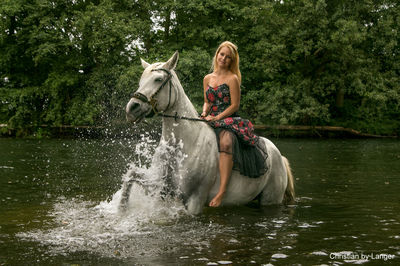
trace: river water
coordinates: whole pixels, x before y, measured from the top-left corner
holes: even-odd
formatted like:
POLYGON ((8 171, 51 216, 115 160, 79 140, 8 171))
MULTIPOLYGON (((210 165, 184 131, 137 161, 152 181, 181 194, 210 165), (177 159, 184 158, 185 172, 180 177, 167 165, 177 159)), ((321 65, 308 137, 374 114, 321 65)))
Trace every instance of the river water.
POLYGON ((295 205, 260 208, 254 203, 244 206, 214 209, 206 208, 200 216, 189 216, 179 202, 171 202, 148 196, 138 187, 133 189, 130 206, 126 213, 118 212, 117 204, 121 180, 127 176, 133 167, 145 170, 157 141, 145 135, 135 141, 127 139, 107 139, 103 140, 83 139, 38 140, 0 139, 0 265, 220 265, 224 264, 243 265, 322 265, 360 264, 373 265, 400 265, 400 142, 396 140, 354 139, 271 139, 291 163, 296 181, 297 201, 295 205))

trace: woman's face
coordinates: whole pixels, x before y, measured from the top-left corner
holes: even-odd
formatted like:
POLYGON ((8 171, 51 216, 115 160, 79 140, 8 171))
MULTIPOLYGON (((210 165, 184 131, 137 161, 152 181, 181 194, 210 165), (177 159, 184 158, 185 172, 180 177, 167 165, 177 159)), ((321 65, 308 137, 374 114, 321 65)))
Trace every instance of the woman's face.
POLYGON ((229 48, 224 46, 219 51, 217 55, 217 63, 219 67, 228 69, 230 65, 232 60, 232 56, 231 52, 229 48))

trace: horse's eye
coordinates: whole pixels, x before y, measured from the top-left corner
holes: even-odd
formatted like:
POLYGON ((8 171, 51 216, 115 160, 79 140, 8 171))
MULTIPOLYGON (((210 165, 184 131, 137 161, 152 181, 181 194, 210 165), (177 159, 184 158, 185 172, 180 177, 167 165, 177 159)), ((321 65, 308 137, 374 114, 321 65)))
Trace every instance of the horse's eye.
POLYGON ((154 80, 157 82, 162 82, 164 80, 160 77, 159 77, 154 80))

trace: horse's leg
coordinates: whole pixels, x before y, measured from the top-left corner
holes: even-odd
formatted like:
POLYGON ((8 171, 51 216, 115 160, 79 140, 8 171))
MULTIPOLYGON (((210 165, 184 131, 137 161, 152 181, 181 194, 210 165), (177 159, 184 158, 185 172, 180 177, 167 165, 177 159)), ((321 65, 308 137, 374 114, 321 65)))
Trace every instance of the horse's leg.
POLYGON ((132 185, 134 181, 133 178, 132 178, 127 181, 124 181, 123 185, 122 186, 122 190, 120 202, 119 206, 119 210, 123 212, 126 211, 128 200, 129 202, 130 193, 132 185))
POLYGON ((206 204, 207 200, 209 197, 210 187, 214 184, 217 172, 215 160, 214 162, 210 162, 210 167, 204 170, 204 172, 198 173, 193 176, 187 176, 186 179, 192 182, 187 182, 181 187, 182 197, 183 202, 189 214, 195 215, 201 213, 203 208, 206 204), (197 178, 200 176, 201 178, 197 178))
POLYGON ((150 194, 149 193, 149 189, 146 186, 141 180, 143 180, 139 174, 135 173, 129 178, 131 179, 128 180, 123 182, 122 189, 121 197, 119 206, 119 210, 122 212, 126 211, 128 205, 129 199, 131 192, 131 190, 133 183, 138 183, 144 190, 146 195, 150 194))
MULTIPOLYGON (((201 213, 204 206, 207 200, 208 196, 208 189, 198 189, 188 197, 185 201, 185 206, 189 214, 196 215, 201 213)), ((203 187, 206 188, 206 186, 203 187)))

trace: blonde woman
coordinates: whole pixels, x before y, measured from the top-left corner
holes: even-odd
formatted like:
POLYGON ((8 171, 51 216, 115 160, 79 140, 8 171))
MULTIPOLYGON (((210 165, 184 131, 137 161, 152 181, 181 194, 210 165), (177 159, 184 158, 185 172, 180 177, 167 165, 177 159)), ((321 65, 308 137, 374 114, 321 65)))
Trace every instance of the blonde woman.
POLYGON ((265 173, 266 169, 265 163, 266 153, 261 150, 257 147, 258 137, 253 134, 253 125, 249 120, 241 118, 238 114, 240 103, 240 93, 241 75, 239 67, 239 56, 237 46, 228 41, 224 41, 218 48, 213 59, 213 72, 205 76, 203 81, 204 95, 204 100, 203 111, 201 115, 205 120, 209 121, 216 133, 219 151, 220 188, 215 197, 210 201, 209 206, 214 207, 220 206, 222 201, 231 175, 232 169, 236 169, 243 175, 250 177, 257 177, 265 173))

